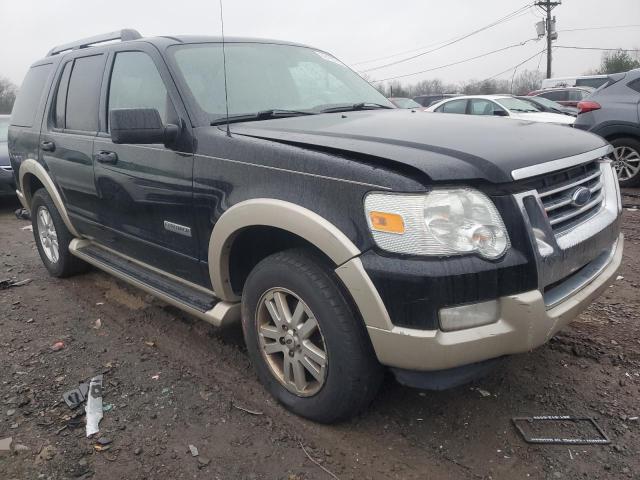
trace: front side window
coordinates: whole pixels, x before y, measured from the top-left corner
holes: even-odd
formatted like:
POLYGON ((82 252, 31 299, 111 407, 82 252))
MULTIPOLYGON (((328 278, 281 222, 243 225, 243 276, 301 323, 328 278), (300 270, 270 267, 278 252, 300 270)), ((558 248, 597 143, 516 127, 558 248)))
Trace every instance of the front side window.
POLYGON ((489 100, 483 99, 472 99, 470 105, 470 113, 474 115, 494 115, 496 111, 502 111, 503 109, 493 102, 489 100))
POLYGON ((467 99, 463 100, 454 100, 447 102, 439 107, 436 111, 446 113, 451 113, 462 114, 466 113, 466 109, 467 99))
MULTIPOLYGON (((392 104, 361 77, 330 55, 310 48, 296 46, 245 42, 225 44, 226 60, 228 106, 230 115, 240 115, 275 109, 315 112, 335 106, 363 103, 374 103, 393 108, 392 104)), ((209 114, 211 120, 223 118, 225 114, 225 85, 222 44, 206 43, 174 46, 170 51, 177 68, 200 108, 209 114)))
POLYGON ((98 131, 98 110, 101 82, 104 65, 103 55, 94 55, 92 56, 76 58, 71 72, 67 94, 65 121, 65 128, 71 130, 94 132, 98 131))
POLYGON ((108 110, 128 108, 153 108, 158 111, 162 119, 166 123, 170 103, 164 83, 152 59, 145 52, 118 52, 115 57, 109 87, 108 110))

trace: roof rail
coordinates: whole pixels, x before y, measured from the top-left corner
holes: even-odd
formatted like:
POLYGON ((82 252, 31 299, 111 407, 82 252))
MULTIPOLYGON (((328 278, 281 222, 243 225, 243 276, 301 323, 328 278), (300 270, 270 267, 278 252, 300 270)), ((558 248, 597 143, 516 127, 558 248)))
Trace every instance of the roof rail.
POLYGON ((58 54, 65 51, 80 49, 89 47, 97 44, 115 40, 127 41, 132 40, 136 40, 142 38, 141 34, 136 29, 124 29, 112 32, 87 38, 54 47, 47 53, 47 57, 58 54))

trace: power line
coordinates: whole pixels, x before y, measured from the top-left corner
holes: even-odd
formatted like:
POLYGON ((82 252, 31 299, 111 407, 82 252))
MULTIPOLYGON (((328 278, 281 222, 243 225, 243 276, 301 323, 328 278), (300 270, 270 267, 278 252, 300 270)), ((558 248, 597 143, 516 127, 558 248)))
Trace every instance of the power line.
MULTIPOLYGON (((349 65, 355 66, 364 64, 371 63, 392 58, 402 55, 419 51, 433 47, 442 45, 449 42, 456 40, 461 39, 461 36, 457 36, 438 42, 432 43, 428 45, 399 52, 385 56, 362 61, 354 62, 349 65)), ((509 18, 509 20, 516 18, 527 13, 526 9, 509 18)), ((529 4, 528 9, 529 11, 533 11, 533 6, 529 4)), ((520 8, 519 11, 526 7, 526 5, 520 8)), ((518 10, 514 11, 518 13, 518 10)))
POLYGON ((553 48, 569 49, 588 50, 611 51, 637 52, 640 52, 640 49, 633 49, 611 48, 588 47, 574 46, 561 46, 557 45, 553 48))
POLYGON ((464 63, 496 53, 520 46, 522 46, 529 42, 538 40, 538 38, 532 38, 516 44, 511 45, 504 47, 478 55, 454 62, 447 64, 434 67, 424 70, 416 72, 389 77, 382 79, 376 80, 372 80, 371 83, 377 83, 385 81, 397 79, 429 72, 440 69, 464 63))
POLYGON ((625 28, 640 27, 640 24, 630 24, 628 25, 621 25, 603 26, 587 27, 581 28, 577 28, 558 30, 558 32, 563 32, 584 31, 593 30, 610 29, 625 28))
MULTIPOLYGON (((392 62, 379 66, 369 68, 361 71, 364 73, 384 68, 408 61, 436 51, 461 41, 485 30, 516 17, 523 13, 531 7, 531 5, 527 4, 495 21, 490 24, 462 36, 449 41, 440 46, 412 56, 392 62)), ((368 62, 359 62, 362 63, 370 63, 368 62)))
POLYGON ((546 48, 536 53, 535 54, 514 66, 507 69, 499 73, 485 79, 483 80, 490 80, 509 72, 523 65, 540 54, 543 54, 546 50, 546 48))

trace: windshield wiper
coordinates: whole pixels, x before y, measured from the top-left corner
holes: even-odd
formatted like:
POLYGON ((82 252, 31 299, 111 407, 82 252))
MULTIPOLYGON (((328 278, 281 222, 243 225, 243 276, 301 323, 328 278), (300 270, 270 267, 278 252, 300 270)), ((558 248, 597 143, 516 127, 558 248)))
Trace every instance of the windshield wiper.
POLYGON ((226 124, 227 122, 234 123, 248 121, 265 120, 270 119, 291 117, 295 116, 312 115, 316 114, 315 112, 280 109, 269 109, 250 114, 234 115, 228 117, 220 117, 210 123, 212 126, 217 125, 226 124))
POLYGON ((363 102, 359 103, 330 107, 320 110, 321 113, 341 112, 346 111, 354 111, 374 109, 392 109, 393 107, 376 103, 368 102, 363 102))

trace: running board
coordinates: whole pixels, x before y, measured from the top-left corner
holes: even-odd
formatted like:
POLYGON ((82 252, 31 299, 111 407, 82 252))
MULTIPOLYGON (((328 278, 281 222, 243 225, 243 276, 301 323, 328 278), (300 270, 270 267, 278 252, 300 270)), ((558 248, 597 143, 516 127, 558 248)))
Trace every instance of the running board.
POLYGON ((234 323, 240 319, 240 303, 234 303, 223 301, 215 296, 214 292, 176 277, 88 240, 75 238, 70 242, 69 249, 70 253, 92 265, 164 301, 217 327, 234 323))

